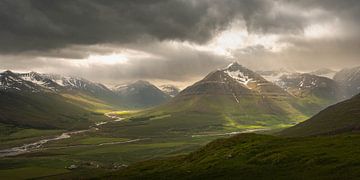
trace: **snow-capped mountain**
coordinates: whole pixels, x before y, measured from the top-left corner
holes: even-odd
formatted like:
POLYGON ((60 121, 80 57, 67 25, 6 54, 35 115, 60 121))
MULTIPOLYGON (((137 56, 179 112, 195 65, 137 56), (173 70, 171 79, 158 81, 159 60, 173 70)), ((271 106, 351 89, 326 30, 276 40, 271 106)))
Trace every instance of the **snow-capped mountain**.
POLYGON ((243 95, 249 95, 260 94, 268 96, 273 95, 287 96, 288 94, 279 87, 272 83, 268 81, 258 74, 242 66, 236 62, 235 62, 223 69, 220 69, 209 74, 204 79, 185 89, 180 93, 181 96, 197 94, 221 94, 232 95, 237 98, 243 95))
POLYGON ((360 93, 360 66, 352 68, 347 68, 340 71, 335 74, 334 79, 336 81, 343 86, 348 96, 348 97, 352 97, 352 96, 360 93))
POLYGON ((82 78, 72 77, 67 77, 59 75, 49 74, 43 74, 35 72, 23 73, 15 73, 10 71, 6 71, 0 74, 1 78, 0 90, 5 91, 15 91, 21 93, 21 92, 42 93, 65 94, 78 95, 82 94, 95 99, 117 105, 120 103, 118 96, 108 88, 101 84, 92 82, 82 78))
POLYGON ((242 66, 235 62, 235 63, 230 64, 227 68, 223 69, 222 71, 230 77, 234 79, 239 83, 243 85, 247 88, 257 92, 257 93, 268 94, 279 94, 286 95, 286 93, 280 88, 271 82, 267 80, 257 73, 242 66))
POLYGON ((162 114, 170 116, 171 124, 174 127, 168 127, 171 129, 178 128, 178 131, 201 129, 205 131, 215 131, 223 128, 240 127, 244 125, 250 125, 263 126, 287 122, 292 123, 296 122, 293 117, 288 116, 293 114, 300 119, 304 116, 302 111, 298 108, 303 106, 297 104, 297 98, 295 98, 278 86, 268 81, 258 74, 251 70, 235 62, 225 68, 216 70, 210 73, 201 80, 186 88, 167 103, 150 110, 150 114, 162 114), (197 122, 193 123, 193 119, 197 122))
POLYGON ((162 85, 158 87, 166 94, 172 97, 175 97, 180 91, 180 89, 175 86, 171 85, 162 85))
MULTIPOLYGON (((198 124, 202 125, 195 128, 203 128, 212 130, 224 127, 228 128, 232 126, 242 127, 242 125, 254 125, 259 126, 288 123, 292 124, 303 120, 309 115, 317 112, 335 101, 336 100, 324 100, 310 96, 306 98, 302 98, 292 95, 277 85, 267 80, 257 73, 235 62, 225 68, 216 70, 208 74, 206 77, 181 91, 178 95, 167 103, 152 110, 151 114, 162 114, 171 115, 171 120, 178 123, 189 123, 187 120, 191 117, 199 120, 198 124), (210 120, 209 116, 200 117, 205 114, 217 117, 210 120)), ((310 88, 316 96, 318 92, 329 96, 334 96, 334 92, 330 90, 336 89, 336 83, 330 79, 323 77, 318 77, 320 80, 311 81, 306 78, 301 85, 302 78, 299 82, 285 81, 286 85, 290 84, 297 88, 302 87, 310 88), (329 92, 327 86, 330 86, 329 92), (325 83, 322 83, 324 78, 325 83), (325 92, 323 93, 323 87, 325 92)), ((194 130, 194 125, 190 127, 194 130)))
POLYGON ((335 77, 336 71, 333 70, 328 68, 321 68, 317 70, 309 73, 309 74, 313 74, 314 75, 326 77, 332 79, 333 79, 334 75, 335 77))
POLYGON ((133 83, 125 84, 118 85, 114 87, 113 91, 119 95, 124 102, 128 105, 135 107, 146 107, 150 106, 157 105, 168 100, 170 96, 166 94, 154 85, 150 83, 147 81, 140 80, 133 83))
POLYGON ((307 97, 305 96, 313 95, 317 97, 329 99, 337 99, 341 98, 341 89, 337 83, 333 80, 329 78, 324 77, 306 73, 302 74, 303 73, 293 73, 295 74, 287 75, 283 75, 276 83, 285 90, 295 96, 300 97, 307 97))
POLYGON ((93 94, 102 93, 111 93, 111 90, 106 87, 105 85, 98 83, 92 82, 83 78, 77 77, 71 77, 56 75, 46 75, 46 77, 57 83, 59 86, 63 87, 68 90, 78 90, 86 92, 93 94))
POLYGON ((95 83, 80 77, 63 76, 55 74, 42 74, 35 72, 31 72, 27 73, 17 73, 18 77, 25 81, 30 82, 39 86, 45 89, 50 90, 56 92, 65 91, 69 92, 70 91, 79 91, 90 94, 95 95, 103 96, 105 95, 109 95, 113 94, 113 92, 105 86, 99 83, 95 83))
POLYGON ((85 79, 76 77, 68 77, 59 75, 47 74, 41 74, 36 72, 22 73, 16 73, 9 71, 4 71, 6 72, 0 73, 0 77, 1 81, 0 88, 5 90, 29 91, 34 92, 51 91, 55 92, 75 90, 77 91, 81 91, 94 94, 99 93, 113 93, 107 87, 99 83, 95 83, 85 79))
POLYGON ((40 86, 46 89, 52 90, 54 91, 58 91, 63 90, 62 86, 57 83, 52 79, 47 76, 46 74, 42 74, 35 72, 31 72, 27 73, 19 73, 18 75, 24 80, 31 82, 40 86))
POLYGON ((84 95, 90 98, 94 98, 100 102, 107 102, 116 106, 133 107, 147 107, 159 104, 169 99, 171 97, 166 94, 155 86, 146 81, 138 81, 134 83, 118 86, 113 90, 111 90, 104 85, 99 83, 92 82, 83 78, 77 77, 65 76, 54 74, 43 74, 35 72, 23 73, 16 73, 9 71, 0 73, 0 91, 5 91, 39 93, 49 93, 66 95, 84 95))
POLYGON ((43 87, 37 84, 30 81, 28 81, 24 79, 18 74, 8 70, 1 73, 0 74, 0 90, 7 91, 29 92, 40 92, 45 90, 43 87))
MULTIPOLYGON (((223 72, 228 76, 232 78, 237 81, 237 82, 250 89, 252 89, 253 88, 249 85, 252 83, 257 81, 256 80, 254 76, 256 74, 251 71, 247 69, 236 63, 233 63, 228 66, 228 67, 221 71, 223 72)), ((224 77, 224 79, 225 81, 227 77, 224 77)))

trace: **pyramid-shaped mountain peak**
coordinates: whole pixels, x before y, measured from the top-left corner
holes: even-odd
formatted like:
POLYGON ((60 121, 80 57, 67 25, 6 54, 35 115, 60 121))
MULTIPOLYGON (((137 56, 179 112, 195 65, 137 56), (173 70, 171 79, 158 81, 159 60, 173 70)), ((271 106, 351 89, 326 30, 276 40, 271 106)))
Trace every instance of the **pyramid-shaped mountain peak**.
POLYGON ((266 80, 260 75, 236 62, 233 62, 224 69, 217 70, 210 73, 203 79, 199 81, 193 85, 186 88, 180 93, 180 96, 196 95, 200 94, 213 95, 229 95, 238 97, 243 96, 255 95, 272 96, 287 96, 288 94, 278 86, 266 80))

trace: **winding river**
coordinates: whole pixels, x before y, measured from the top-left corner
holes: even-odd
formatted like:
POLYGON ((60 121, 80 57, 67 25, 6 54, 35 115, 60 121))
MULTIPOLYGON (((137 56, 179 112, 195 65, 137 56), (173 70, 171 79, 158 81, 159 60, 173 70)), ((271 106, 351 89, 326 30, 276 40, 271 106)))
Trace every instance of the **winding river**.
MULTIPOLYGON (((58 136, 50 138, 44 139, 31 143, 20 146, 2 150, 0 150, 0 157, 3 157, 14 156, 34 151, 41 148, 43 145, 47 143, 52 141, 56 141, 69 138, 73 135, 74 135, 90 131, 93 131, 100 130, 96 127, 90 127, 89 129, 76 131, 65 132, 58 136)), ((116 122, 122 121, 124 118, 118 117, 109 113, 105 113, 104 115, 112 119, 116 122)), ((100 126, 108 123, 112 121, 104 121, 95 124, 96 126, 100 126)), ((140 139, 137 139, 128 141, 129 142, 134 142, 139 140, 140 139)), ((115 142, 111 144, 120 143, 125 143, 123 142, 115 142)), ((100 144, 100 145, 104 145, 107 143, 102 143, 104 144, 100 144)))
MULTIPOLYGON (((106 124, 110 122, 118 122, 124 120, 125 118, 118 117, 110 113, 105 113, 104 115, 112 119, 114 121, 107 121, 99 122, 95 124, 97 126, 93 127, 88 128, 90 129, 75 131, 65 132, 58 136, 50 138, 44 139, 31 143, 20 146, 2 150, 0 150, 0 157, 5 157, 14 156, 31 152, 38 150, 45 144, 52 141, 57 141, 63 139, 71 138, 72 135, 74 135, 90 131, 95 131, 99 130, 99 126, 106 124)), ((253 129, 251 130, 247 130, 238 132, 234 132, 218 134, 203 134, 193 135, 190 137, 197 138, 195 137, 214 136, 235 135, 237 134, 254 132, 259 131, 263 131, 267 129, 253 129)), ((105 145, 118 144, 129 143, 144 140, 146 139, 132 139, 132 140, 117 142, 113 142, 91 145, 92 146, 101 146, 105 145)), ((76 146, 56 147, 59 148, 68 148, 77 146, 81 146, 79 145, 74 145, 76 146)))
POLYGON ((27 153, 40 148, 43 144, 53 141, 61 140, 62 139, 66 139, 71 137, 71 135, 77 134, 89 131, 92 129, 89 129, 85 130, 75 131, 62 133, 62 134, 56 137, 52 138, 44 139, 28 144, 22 145, 24 146, 15 147, 8 149, 0 150, 0 157, 15 156, 21 154, 27 153))

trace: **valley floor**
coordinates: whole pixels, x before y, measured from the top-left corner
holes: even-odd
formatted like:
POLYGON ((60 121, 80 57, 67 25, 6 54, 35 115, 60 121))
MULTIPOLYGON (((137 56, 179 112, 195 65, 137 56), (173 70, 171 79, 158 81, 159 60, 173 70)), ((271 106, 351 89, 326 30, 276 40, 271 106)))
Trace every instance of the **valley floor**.
MULTIPOLYGON (((358 175, 360 158, 358 154, 360 148, 359 135, 346 135, 333 137, 315 138, 282 138, 268 135, 240 134, 253 132, 262 133, 272 133, 279 129, 271 129, 244 127, 237 129, 233 126, 224 126, 229 129, 219 130, 217 125, 213 128, 197 129, 185 132, 173 129, 165 132, 160 130, 161 125, 170 125, 160 123, 167 118, 176 118, 176 116, 161 115, 131 120, 132 112, 112 112, 101 116, 88 130, 70 134, 68 138, 62 138, 46 142, 28 152, 6 157, 0 157, 0 178, 5 179, 25 179, 38 178, 42 179, 97 178, 125 178, 153 179, 186 177, 192 179, 224 178, 224 172, 231 177, 243 176, 249 179, 255 174, 260 179, 274 174, 275 179, 283 178, 288 176, 295 177, 304 172, 307 178, 317 174, 326 178, 325 173, 330 173, 337 168, 342 168, 335 177, 343 177, 351 178, 358 175), (236 137, 223 140, 214 140, 220 138, 234 136, 236 137), (168 160, 153 160, 158 158, 168 160), (314 167, 314 171, 308 170, 314 167)), ((5 149, 56 137, 68 131, 62 130, 37 130, 11 127, 1 124, 2 131, 0 147, 5 149)), ((182 121, 163 121, 172 122, 190 123, 191 119, 182 121)), ((209 117, 198 117, 205 121, 212 121, 209 117)), ((179 127, 175 123, 170 126, 179 127)))
POLYGON ((111 118, 106 119, 100 118, 93 126, 86 130, 75 131, 59 130, 41 130, 35 129, 17 128, 3 124, 0 127, 4 130, 0 140, 0 151, 4 157, 0 157, 0 177, 7 179, 20 179, 54 177, 53 176, 75 177, 80 176, 85 178, 90 170, 93 176, 95 171, 98 176, 115 171, 135 162, 156 158, 166 157, 186 154, 199 148, 209 142, 220 137, 227 137, 243 131, 197 134, 199 133, 165 136, 148 136, 145 131, 143 135, 127 135, 116 129, 127 128, 118 124, 127 124, 126 119, 118 117, 127 117, 127 114, 123 112, 118 112, 113 114, 104 114, 111 118), (15 149, 15 152, 10 151, 15 149))

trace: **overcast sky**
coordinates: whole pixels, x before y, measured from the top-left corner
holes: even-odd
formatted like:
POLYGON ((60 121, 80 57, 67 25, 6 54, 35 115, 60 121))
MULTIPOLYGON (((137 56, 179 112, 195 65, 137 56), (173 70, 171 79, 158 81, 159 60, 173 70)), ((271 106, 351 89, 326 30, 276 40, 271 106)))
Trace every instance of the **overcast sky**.
POLYGON ((187 0, 23 0, 0 0, 0 69, 10 69, 16 71, 34 71, 81 76, 88 79, 109 84, 116 84, 139 79, 145 79, 157 83, 170 83, 184 86, 199 79, 211 71, 225 66, 230 62, 235 60, 252 69, 258 70, 277 69, 282 67, 304 71, 309 71, 323 67, 335 69, 360 65, 360 0, 187 0))

